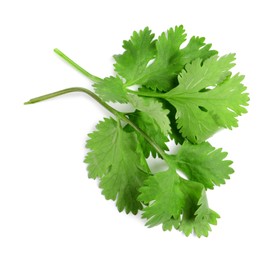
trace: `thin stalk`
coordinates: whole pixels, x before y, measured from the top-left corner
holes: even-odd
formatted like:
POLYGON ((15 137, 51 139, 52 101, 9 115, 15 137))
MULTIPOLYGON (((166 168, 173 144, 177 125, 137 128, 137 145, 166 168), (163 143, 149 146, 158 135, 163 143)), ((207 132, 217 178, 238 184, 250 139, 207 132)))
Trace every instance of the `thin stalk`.
POLYGON ((24 103, 25 105, 37 103, 42 101, 73 92, 82 92, 88 95, 96 101, 105 108, 111 113, 118 119, 123 121, 130 125, 133 129, 139 133, 144 137, 146 141, 150 143, 166 162, 168 162, 168 156, 146 133, 130 120, 125 115, 125 114, 115 109, 109 105, 96 95, 96 94, 89 90, 85 88, 79 87, 72 87, 74 88, 69 88, 55 92, 37 97, 30 100, 24 103))
POLYGON ((37 103, 45 100, 49 99, 66 94, 74 92, 82 92, 90 96, 91 97, 104 107, 110 112, 117 117, 119 117, 123 114, 110 106, 105 102, 100 99, 96 94, 89 90, 85 88, 79 87, 72 87, 74 88, 69 88, 65 89, 55 92, 41 96, 31 99, 23 104, 25 104, 25 105, 37 103))
POLYGON ((136 91, 135 91, 128 89, 128 91, 127 89, 128 93, 134 94, 138 96, 150 97, 161 98, 165 98, 165 93, 150 92, 136 91))
POLYGON ((96 83, 101 81, 101 78, 98 77, 93 75, 84 69, 79 65, 71 59, 61 51, 55 47, 54 52, 58 55, 65 61, 70 65, 73 67, 85 76, 96 83))
POLYGON ((147 142, 152 146, 154 147, 156 151, 160 154, 162 158, 166 161, 168 160, 167 158, 167 154, 151 139, 148 135, 135 124, 131 121, 125 116, 123 117, 125 118, 120 118, 128 124, 135 130, 142 135, 147 142))

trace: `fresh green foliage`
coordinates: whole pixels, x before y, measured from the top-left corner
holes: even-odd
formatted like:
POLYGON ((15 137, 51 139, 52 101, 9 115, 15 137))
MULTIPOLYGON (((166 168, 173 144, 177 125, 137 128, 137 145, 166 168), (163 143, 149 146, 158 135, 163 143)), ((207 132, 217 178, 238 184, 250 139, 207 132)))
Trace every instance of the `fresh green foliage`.
POLYGON ((123 47, 126 51, 121 55, 115 55, 114 58, 116 61, 115 67, 115 71, 120 75, 126 79, 127 85, 131 85, 135 84, 139 81, 142 76, 146 74, 146 69, 149 62, 151 60, 154 58, 156 51, 154 36, 149 29, 150 28, 146 28, 138 33, 134 32, 130 40, 128 41, 124 41, 123 47))
POLYGON ((248 101, 248 95, 244 92, 246 88, 242 84, 243 77, 238 74, 231 76, 229 71, 233 66, 234 55, 229 54, 220 58, 216 56, 211 57, 202 64, 202 59, 196 59, 190 64, 186 65, 178 78, 179 84, 178 86, 165 94, 164 96, 172 105, 176 107, 177 111, 176 115, 178 127, 181 131, 182 135, 194 143, 199 143, 207 139, 221 127, 230 128, 238 126, 236 116, 246 112, 246 109, 242 106, 246 106, 248 101))
POLYGON ((222 152, 222 149, 216 149, 207 142, 204 142, 198 145, 191 144, 190 142, 184 142, 180 149, 179 148, 178 154, 174 156, 179 168, 180 168, 188 179, 189 180, 195 181, 203 184, 205 188, 213 189, 214 185, 225 184, 225 180, 230 178, 229 175, 233 173, 233 169, 229 166, 233 163, 229 160, 224 160, 228 154, 226 152, 222 152))
POLYGON ((90 90, 78 87, 63 90, 32 99, 24 104, 30 104, 68 93, 77 91, 86 93, 111 113, 113 117, 106 118, 96 126, 96 130, 91 133, 87 142, 88 153, 85 160, 90 178, 99 180, 99 185, 106 199, 114 200, 119 211, 136 214, 141 211, 148 227, 162 225, 163 230, 177 229, 187 236, 194 232, 197 236, 208 236, 211 226, 216 224, 219 215, 208 206, 206 190, 225 183, 233 172, 231 167, 232 161, 226 159, 227 153, 214 147, 206 140, 222 128, 231 129, 238 126, 237 117, 247 112, 246 108, 249 98, 242 83, 244 76, 230 72, 235 64, 235 54, 229 54, 219 58, 217 51, 211 49, 211 44, 206 44, 204 37, 193 37, 186 43, 187 35, 182 25, 163 32, 157 39, 148 27, 135 33, 123 45, 124 53, 114 56, 115 62, 114 66, 116 75, 102 79, 89 73, 56 48, 56 53, 92 81, 96 94, 90 90), (146 160, 149 156, 160 157, 168 166, 167 170, 157 173, 151 171, 146 160), (119 103, 128 103, 131 108, 127 113, 117 110, 106 102, 119 103), (178 145, 174 154, 170 152, 167 144, 171 137, 178 145), (138 86, 136 92, 133 86, 138 86))
POLYGON ((163 32, 158 38, 157 40, 154 40, 154 36, 148 28, 146 28, 138 33, 134 32, 133 35, 129 41, 124 41, 123 47, 126 51, 121 55, 114 56, 116 61, 115 70, 119 75, 126 79, 126 86, 129 86, 137 84, 146 86, 154 90, 167 91, 175 86, 177 75, 179 74, 186 64, 197 58, 204 60, 216 54, 216 51, 210 50, 211 46, 210 44, 204 44, 204 38, 192 37, 189 43, 185 48, 181 48, 181 46, 185 41, 187 36, 183 27, 184 26, 177 26, 174 28, 170 28, 167 32, 163 32), (153 62, 149 64, 151 60, 153 62))
POLYGON ((139 194, 138 190, 149 175, 149 169, 139 143, 135 134, 124 131, 118 122, 111 118, 110 119, 106 119, 97 126, 97 131, 89 135, 90 138, 87 143, 87 147, 91 150, 86 157, 85 161, 88 165, 89 177, 95 178, 99 177, 103 195, 108 199, 117 200, 117 206, 120 212, 125 209, 127 213, 131 212, 136 214, 138 210, 142 208, 141 204, 137 199, 139 194))
POLYGON ((219 217, 219 215, 208 207, 205 190, 203 185, 199 183, 183 179, 177 175, 175 171, 171 169, 164 172, 157 173, 149 178, 145 183, 145 186, 140 189, 141 194, 138 199, 149 205, 144 208, 143 217, 148 219, 147 225, 151 227, 160 224, 162 224, 164 230, 171 230, 173 227, 183 232, 188 236, 193 230, 197 236, 207 236, 210 229, 210 224, 216 224, 219 217))
POLYGON ((166 136, 170 133, 171 129, 170 126, 170 122, 168 117, 169 111, 166 109, 164 109, 162 103, 156 100, 157 99, 147 98, 143 98, 138 96, 132 95, 130 95, 129 98, 130 102, 135 109, 140 111, 140 112, 144 113, 150 117, 157 125, 163 135, 166 136))
MULTIPOLYGON (((152 137, 155 142, 165 151, 168 151, 166 144, 169 140, 167 136, 171 132, 170 123, 168 116, 169 111, 163 108, 161 103, 154 99, 148 99, 140 97, 133 95, 129 95, 130 102, 136 110, 128 115, 130 120, 134 123, 147 134, 152 137)), ((138 138, 143 150, 146 157, 149 157, 150 153, 156 158, 157 153, 156 149, 140 134, 138 132, 138 138)), ((128 125, 128 129, 132 130, 137 133, 133 128, 128 125)))
MULTIPOLYGON (((162 149, 165 151, 168 151, 168 148, 166 144, 169 140, 162 132, 157 123, 148 113, 136 110, 135 112, 129 114, 129 119, 134 123, 149 136, 152 136, 153 141, 162 149)), ((145 156, 146 158, 149 157, 150 153, 151 153, 153 157, 156 157, 157 153, 156 149, 140 134, 129 125, 127 125, 126 129, 130 131, 132 131, 137 134, 139 140, 145 156)))
POLYGON ((127 92, 122 81, 119 77, 109 77, 101 80, 94 85, 97 94, 105 101, 115 102, 124 103, 128 103, 127 92), (113 90, 113 91, 110 90, 114 89, 113 90))

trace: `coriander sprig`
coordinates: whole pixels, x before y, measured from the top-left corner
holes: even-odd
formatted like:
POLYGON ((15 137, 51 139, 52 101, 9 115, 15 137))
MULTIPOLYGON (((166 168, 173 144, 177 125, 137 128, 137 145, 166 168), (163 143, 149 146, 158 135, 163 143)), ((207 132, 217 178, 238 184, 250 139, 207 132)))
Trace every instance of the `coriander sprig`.
POLYGON ((26 104, 31 104, 72 92, 83 92, 111 112, 113 117, 106 118, 97 125, 95 131, 90 134, 86 146, 89 150, 84 161, 88 164, 89 178, 100 179, 100 187, 104 196, 115 201, 119 211, 136 214, 139 210, 143 211, 142 217, 148 219, 146 224, 150 227, 161 224, 164 230, 178 229, 187 236, 192 232, 199 236, 207 236, 211 225, 217 223, 218 214, 209 208, 206 196, 206 190, 225 183, 233 172, 231 167, 232 161, 226 159, 227 153, 210 145, 207 139, 220 129, 237 127, 237 116, 247 112, 246 108, 249 98, 242 83, 244 77, 239 74, 233 75, 230 70, 234 67, 235 55, 229 54, 221 57, 217 56, 217 51, 211 49, 211 44, 206 44, 203 37, 192 37, 184 48, 183 46, 187 36, 182 25, 163 32, 156 40, 149 28, 133 33, 130 39, 123 44, 124 53, 114 56, 115 62, 114 66, 116 74, 103 79, 91 74, 59 50, 54 50, 59 56, 93 82, 94 91, 80 87, 69 88, 29 100, 26 104), (156 173, 151 172, 146 160, 150 155, 162 158, 168 166, 167 170, 156 173), (130 103, 135 110, 127 113, 116 110, 107 102, 130 103), (170 153, 167 144, 170 138, 181 145, 175 155, 170 153), (129 88, 134 84, 139 86, 137 92, 129 88), (183 172, 182 177, 177 171, 183 172))

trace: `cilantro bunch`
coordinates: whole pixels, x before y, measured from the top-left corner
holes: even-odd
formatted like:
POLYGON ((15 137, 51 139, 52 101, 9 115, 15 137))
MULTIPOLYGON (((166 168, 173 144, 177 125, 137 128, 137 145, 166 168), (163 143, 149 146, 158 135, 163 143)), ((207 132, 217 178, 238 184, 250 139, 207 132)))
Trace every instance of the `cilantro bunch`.
POLYGON ((234 171, 231 167, 232 161, 226 159, 227 153, 215 148, 206 140, 220 129, 225 128, 231 129, 238 126, 237 116, 247 112, 246 107, 249 99, 242 82, 244 77, 239 74, 232 74, 230 70, 234 67, 235 55, 231 54, 219 57, 216 51, 211 49, 211 44, 206 44, 204 38, 193 37, 186 42, 186 34, 183 26, 177 26, 163 33, 156 39, 149 28, 133 33, 130 39, 123 43, 124 53, 114 56, 115 75, 102 79, 89 73, 56 48, 57 54, 87 77, 92 80, 95 92, 81 87, 70 88, 32 99, 24 104, 30 104, 68 93, 77 91, 86 93, 111 113, 111 117, 106 118, 97 125, 95 131, 89 134, 89 139, 86 146, 89 150, 84 161, 88 164, 89 178, 99 179, 102 192, 106 199, 114 200, 119 211, 136 214, 143 210, 142 217, 147 219, 146 225, 150 227, 162 224, 163 230, 177 229, 187 236, 193 232, 199 237, 208 235, 211 224, 216 224, 219 215, 208 206, 206 191, 224 183, 234 171), (165 161, 168 166, 166 171, 152 173, 145 158, 150 156, 159 157, 165 161), (128 103, 133 107, 132 111, 122 112, 115 109, 110 103, 128 103), (179 148, 175 154, 168 153, 167 141, 174 139, 179 148))

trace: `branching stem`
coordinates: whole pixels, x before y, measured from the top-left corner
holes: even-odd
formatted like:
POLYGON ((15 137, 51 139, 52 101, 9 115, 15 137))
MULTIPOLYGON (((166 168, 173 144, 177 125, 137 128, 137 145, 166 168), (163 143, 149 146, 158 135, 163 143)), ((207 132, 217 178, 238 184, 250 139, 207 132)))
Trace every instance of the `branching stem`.
MULTIPOLYGON (((56 97, 62 95, 74 92, 82 92, 88 95, 109 111, 111 113, 119 120, 121 120, 128 124, 136 131, 144 137, 147 142, 151 145, 170 166, 172 164, 168 158, 169 157, 147 134, 135 124, 123 113, 115 109, 109 105, 93 92, 85 88, 79 87, 72 87, 48 94, 31 99, 23 104, 27 105, 28 104, 33 104, 39 102, 56 97)), ((57 48, 53 50, 57 54, 70 65, 85 76, 91 80, 95 82, 100 82, 102 79, 98 77, 91 74, 79 65, 58 49, 57 48)), ((158 98, 163 96, 163 93, 141 92, 134 91, 128 90, 129 93, 139 95, 139 96, 156 97, 158 98)))
POLYGON ((105 102, 100 99, 96 94, 89 90, 85 88, 79 87, 72 87, 74 88, 69 88, 65 89, 55 92, 41 96, 31 99, 27 102, 23 103, 26 104, 24 105, 37 103, 48 99, 49 99, 66 94, 74 92, 81 92, 85 93, 91 97, 104 107, 110 112, 116 116, 116 117, 120 117, 120 113, 121 115, 122 113, 116 110, 110 106, 105 102))
POLYGON ((128 91, 127 89, 128 93, 138 95, 136 96, 150 97, 161 98, 165 98, 165 94, 164 93, 150 92, 139 91, 135 91, 128 89, 128 91))
POLYGON ((74 92, 82 92, 88 95, 96 101, 105 108, 111 113, 118 119, 123 121, 130 125, 131 127, 145 138, 147 142, 149 142, 161 156, 166 162, 167 160, 167 155, 148 135, 135 124, 123 113, 115 109, 109 105, 105 102, 93 92, 85 88, 79 87, 72 87, 74 88, 69 88, 55 92, 41 96, 31 99, 27 102, 24 103, 25 105, 32 104, 39 102, 56 97, 62 95, 74 92))

